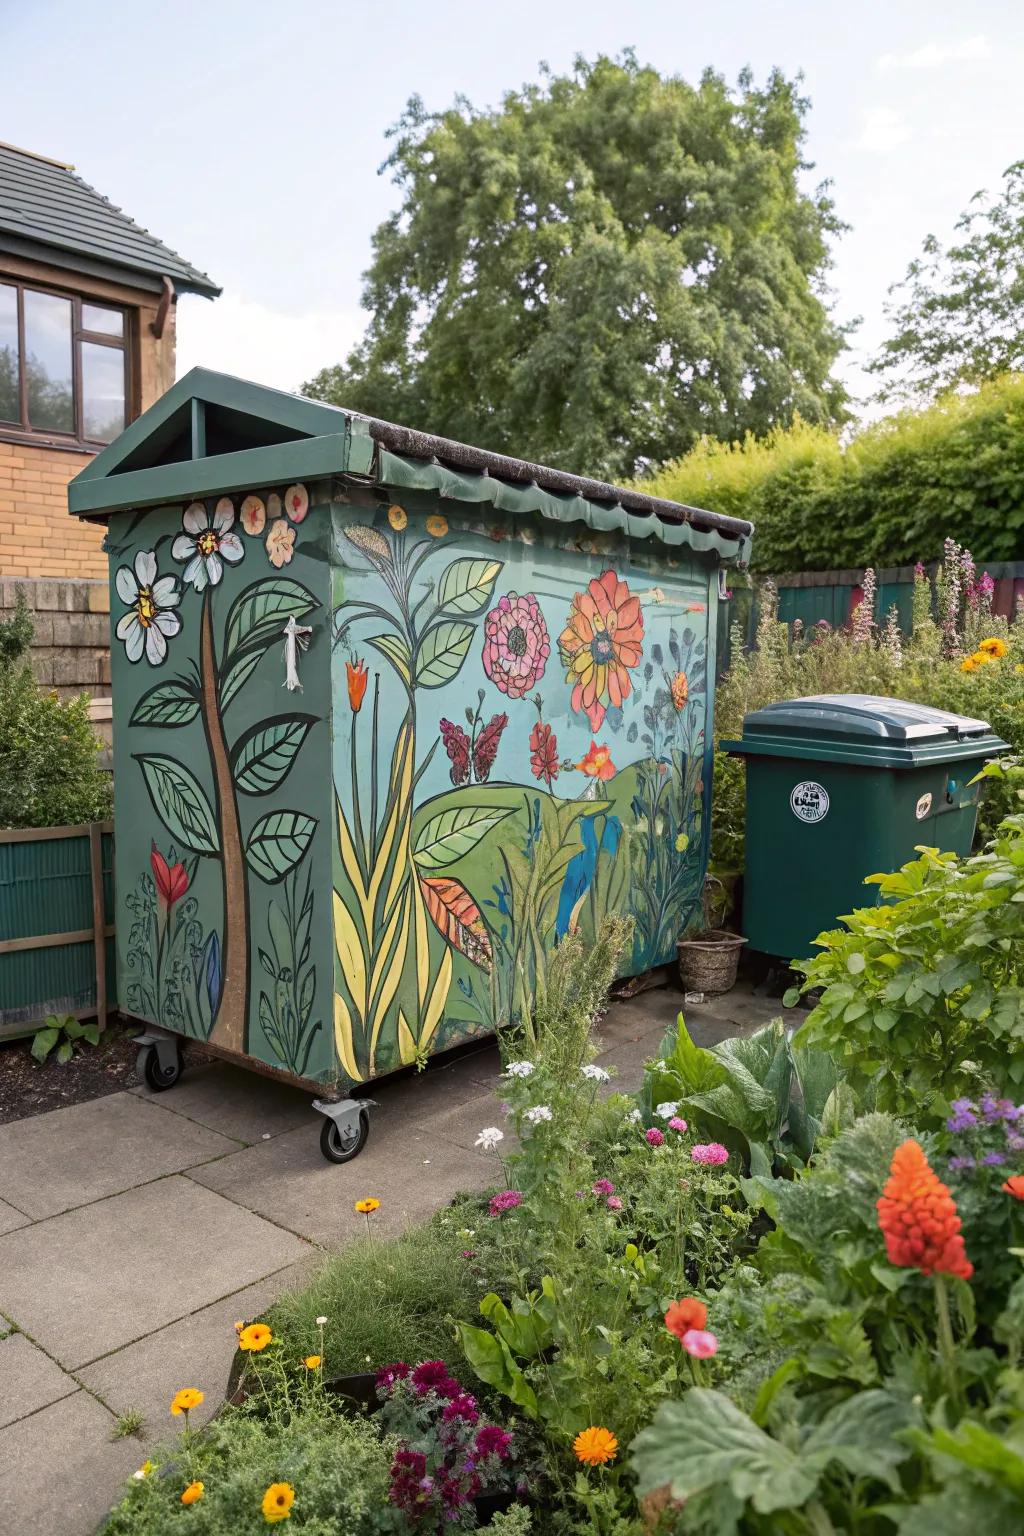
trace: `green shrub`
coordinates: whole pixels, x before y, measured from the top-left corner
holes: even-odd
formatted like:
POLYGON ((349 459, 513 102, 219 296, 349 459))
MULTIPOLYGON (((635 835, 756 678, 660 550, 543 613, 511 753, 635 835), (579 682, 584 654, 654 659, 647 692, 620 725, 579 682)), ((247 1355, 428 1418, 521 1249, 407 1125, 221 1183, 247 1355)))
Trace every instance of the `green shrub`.
POLYGON ((1013 560, 1019 556, 1024 513, 1024 375, 1009 374, 969 395, 948 397, 922 411, 908 410, 861 429, 844 447, 834 432, 800 422, 763 439, 727 444, 707 440, 642 484, 644 489, 671 499, 752 520, 757 527, 752 550, 755 570, 781 572, 913 563, 923 550, 937 549, 948 534, 971 548, 979 561, 1013 560))
POLYGON ((40 691, 25 658, 32 638, 32 627, 23 595, 19 593, 15 616, 0 628, 0 828, 73 825, 109 817, 111 804, 110 778, 97 765, 99 745, 88 716, 89 701, 84 695, 64 704, 53 694, 40 691))

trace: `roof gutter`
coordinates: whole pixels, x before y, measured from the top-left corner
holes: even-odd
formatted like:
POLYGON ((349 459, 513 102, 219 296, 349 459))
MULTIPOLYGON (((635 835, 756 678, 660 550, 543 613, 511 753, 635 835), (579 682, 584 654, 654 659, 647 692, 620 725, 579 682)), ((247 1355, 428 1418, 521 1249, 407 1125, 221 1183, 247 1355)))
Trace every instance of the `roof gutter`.
POLYGON ((516 459, 371 417, 366 423, 371 438, 389 451, 426 460, 438 460, 457 469, 484 474, 517 483, 534 484, 546 490, 621 506, 627 510, 655 516, 674 523, 688 523, 697 529, 720 532, 741 540, 749 540, 753 532, 753 524, 746 520, 692 507, 605 482, 516 459))

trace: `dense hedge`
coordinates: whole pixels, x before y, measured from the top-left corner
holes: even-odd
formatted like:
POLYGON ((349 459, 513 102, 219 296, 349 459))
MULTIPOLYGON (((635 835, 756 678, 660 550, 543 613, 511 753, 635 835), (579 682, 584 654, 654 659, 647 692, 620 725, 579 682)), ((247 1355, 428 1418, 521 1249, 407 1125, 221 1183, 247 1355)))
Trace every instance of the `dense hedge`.
POLYGON ((775 573, 912 563, 937 551, 950 535, 971 550, 978 562, 1021 558, 1024 536, 1024 375, 1008 375, 965 397, 950 397, 920 412, 906 411, 863 429, 845 446, 829 431, 799 423, 764 440, 729 445, 707 440, 644 484, 644 489, 682 502, 749 518, 757 525, 753 551, 755 569, 775 573))

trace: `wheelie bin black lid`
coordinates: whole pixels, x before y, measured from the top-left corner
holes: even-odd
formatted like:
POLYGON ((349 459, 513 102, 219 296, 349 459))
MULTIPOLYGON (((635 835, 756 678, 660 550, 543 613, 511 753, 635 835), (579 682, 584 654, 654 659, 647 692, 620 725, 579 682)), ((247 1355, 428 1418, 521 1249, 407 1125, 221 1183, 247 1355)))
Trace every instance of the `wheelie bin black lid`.
POLYGON ((1009 750, 1008 745, 993 733, 988 722, 905 701, 862 694, 823 694, 779 702, 746 715, 741 740, 720 741, 721 750, 736 756, 775 756, 804 760, 854 763, 869 767, 908 768, 964 759, 980 760, 1009 750))

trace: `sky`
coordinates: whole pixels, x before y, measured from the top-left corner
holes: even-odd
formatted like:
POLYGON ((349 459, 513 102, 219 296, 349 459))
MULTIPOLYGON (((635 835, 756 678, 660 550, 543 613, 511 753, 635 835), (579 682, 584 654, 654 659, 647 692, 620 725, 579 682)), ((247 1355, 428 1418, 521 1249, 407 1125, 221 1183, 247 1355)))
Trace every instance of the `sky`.
POLYGON ((390 0, 387 6, 336 0, 106 0, 88 7, 76 0, 0 0, 0 139, 66 161, 113 202, 224 287, 217 302, 183 295, 178 307, 178 372, 200 364, 294 391, 321 367, 340 361, 362 332, 361 275, 369 263, 373 228, 397 206, 396 188, 378 170, 389 149, 386 134, 414 93, 431 109, 447 107, 460 92, 479 107, 498 104, 504 92, 536 78, 539 61, 564 71, 576 55, 616 54, 632 45, 641 61, 694 82, 709 65, 732 81, 746 65, 761 82, 773 66, 802 77, 810 100, 804 180, 809 190, 826 178, 848 232, 835 242, 831 281, 837 320, 861 322, 838 369, 857 398, 872 391, 861 367, 886 333, 884 299, 930 231, 945 240, 974 191, 997 188, 1006 166, 1024 155, 1024 9, 1019 0, 887 0, 631 0, 522 0, 501 8, 463 0, 390 0))

